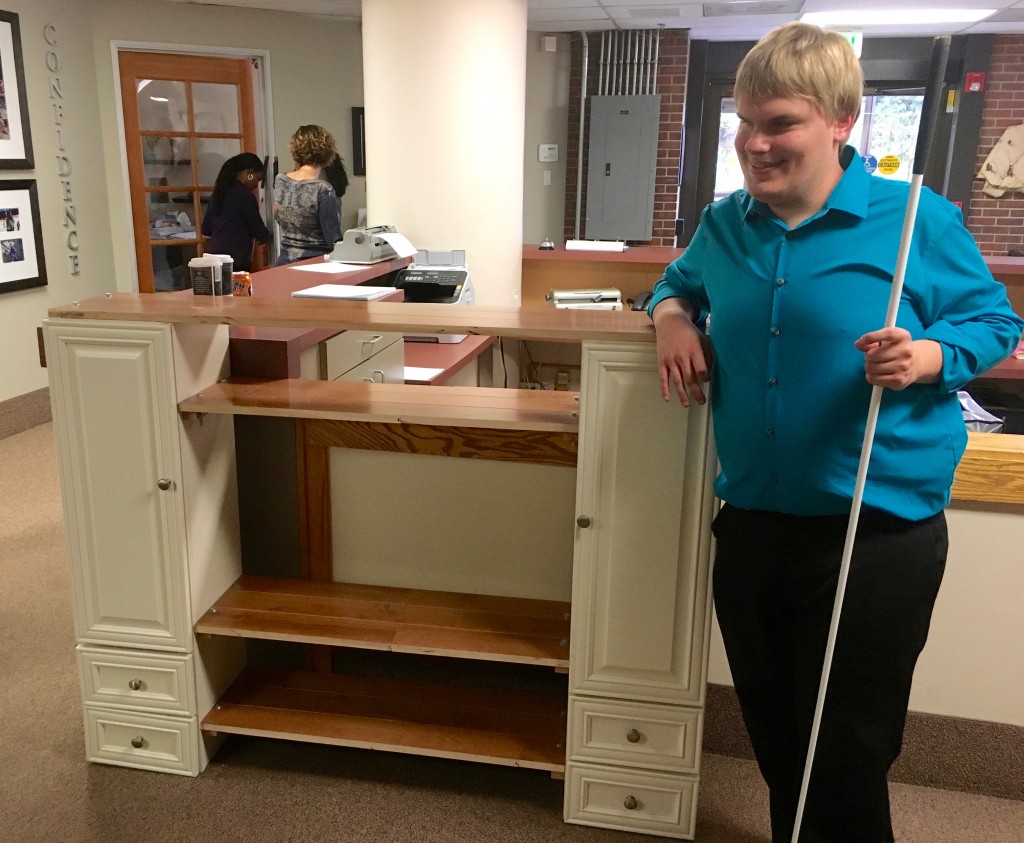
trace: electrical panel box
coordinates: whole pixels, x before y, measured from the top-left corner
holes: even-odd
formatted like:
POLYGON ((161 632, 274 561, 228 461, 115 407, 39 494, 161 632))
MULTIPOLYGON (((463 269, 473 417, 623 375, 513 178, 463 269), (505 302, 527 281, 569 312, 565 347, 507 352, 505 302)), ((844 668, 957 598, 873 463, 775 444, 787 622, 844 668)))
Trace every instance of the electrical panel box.
POLYGON ((660 95, 644 95, 640 96, 595 96, 590 98, 590 118, 585 237, 589 239, 603 239, 645 241, 652 236, 658 134, 660 115, 660 95))

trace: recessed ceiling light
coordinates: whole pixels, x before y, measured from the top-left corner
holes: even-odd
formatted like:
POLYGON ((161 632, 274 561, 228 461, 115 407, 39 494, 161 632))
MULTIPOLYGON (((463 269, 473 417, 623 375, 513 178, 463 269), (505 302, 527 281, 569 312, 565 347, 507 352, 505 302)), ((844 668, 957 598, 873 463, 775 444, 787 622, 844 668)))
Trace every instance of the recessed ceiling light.
POLYGON ((842 11, 809 12, 801 16, 801 21, 825 27, 842 26, 866 27, 873 25, 936 24, 973 23, 991 15, 997 10, 991 9, 952 9, 933 8, 925 9, 846 10, 842 11))

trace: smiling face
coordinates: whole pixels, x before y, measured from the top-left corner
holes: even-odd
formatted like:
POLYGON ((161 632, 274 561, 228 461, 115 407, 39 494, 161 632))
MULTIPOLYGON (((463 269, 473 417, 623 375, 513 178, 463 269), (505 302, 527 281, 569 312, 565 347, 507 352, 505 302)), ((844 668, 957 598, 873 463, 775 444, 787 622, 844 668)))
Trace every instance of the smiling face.
POLYGON ((747 191, 755 198, 765 203, 792 228, 821 209, 843 173, 839 160, 839 150, 848 137, 855 118, 851 115, 835 120, 826 117, 814 103, 800 97, 777 97, 755 104, 737 98, 737 113, 741 120, 734 145, 745 177, 747 191))

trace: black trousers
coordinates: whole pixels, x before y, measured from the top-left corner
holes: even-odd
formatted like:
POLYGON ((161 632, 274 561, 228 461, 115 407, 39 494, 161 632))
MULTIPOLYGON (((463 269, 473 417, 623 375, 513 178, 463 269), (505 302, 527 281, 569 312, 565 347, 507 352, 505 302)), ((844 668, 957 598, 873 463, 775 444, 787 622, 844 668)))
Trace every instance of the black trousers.
MULTIPOLYGON (((863 510, 860 518, 801 829, 800 843, 892 843, 887 773, 900 751, 913 671, 926 639, 932 611, 944 569, 948 543, 943 513, 915 523, 873 510, 863 510)), ((717 548, 713 579, 716 610, 742 712, 762 775, 769 787, 773 843, 790 843, 847 528, 848 516, 803 517, 739 509, 726 504, 713 522, 717 548)))

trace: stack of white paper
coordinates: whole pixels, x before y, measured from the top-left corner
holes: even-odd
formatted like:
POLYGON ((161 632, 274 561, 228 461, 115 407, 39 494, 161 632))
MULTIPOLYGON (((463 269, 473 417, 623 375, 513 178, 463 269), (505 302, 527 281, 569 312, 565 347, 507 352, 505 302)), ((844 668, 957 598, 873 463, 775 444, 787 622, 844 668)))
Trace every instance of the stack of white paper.
POLYGON ((291 297, 303 297, 361 301, 379 299, 397 291, 395 287, 366 286, 354 285, 325 284, 293 292, 291 297))

